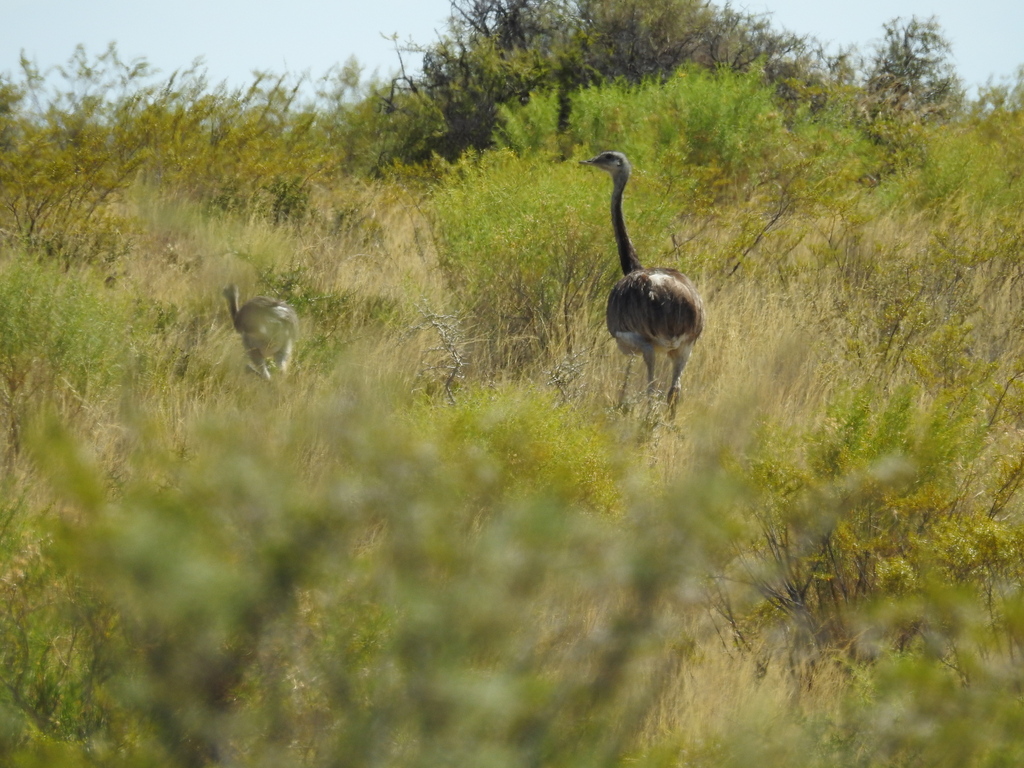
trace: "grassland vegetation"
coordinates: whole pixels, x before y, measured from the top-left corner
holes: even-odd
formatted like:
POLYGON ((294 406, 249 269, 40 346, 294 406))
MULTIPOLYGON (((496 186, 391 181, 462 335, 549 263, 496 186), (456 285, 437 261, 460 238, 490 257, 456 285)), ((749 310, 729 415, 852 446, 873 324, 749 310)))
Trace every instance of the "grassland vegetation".
POLYGON ((1020 81, 961 98, 934 23, 890 24, 874 59, 810 62, 809 46, 746 17, 698 3, 455 3, 464 13, 422 74, 365 84, 354 61, 314 83, 263 73, 242 91, 209 85, 198 67, 158 81, 144 63, 76 52, 56 88, 27 61, 20 79, 0 78, 0 762, 11 766, 619 766, 1000 766, 1021 762, 1020 655, 1024 641, 1024 261, 1024 100, 1020 81), (617 271, 606 188, 576 162, 611 147, 627 152, 635 168, 624 210, 641 260, 685 270, 704 294, 708 324, 685 373, 674 420, 627 367, 604 328, 604 303, 617 271), (228 284, 289 302, 303 329, 289 373, 268 383, 248 373, 220 291, 228 284), (748 62, 730 44, 754 40, 766 49, 748 62), (610 64, 626 38, 643 58, 610 64), (487 119, 452 133, 455 113, 487 119))

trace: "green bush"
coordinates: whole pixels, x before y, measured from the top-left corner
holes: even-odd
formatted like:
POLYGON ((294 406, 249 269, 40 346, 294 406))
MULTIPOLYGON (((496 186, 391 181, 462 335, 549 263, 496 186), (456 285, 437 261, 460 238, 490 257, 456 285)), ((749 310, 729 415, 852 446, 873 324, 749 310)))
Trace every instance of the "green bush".
POLYGON ((5 453, 10 457, 21 449, 25 423, 44 406, 54 407, 70 418, 108 398, 110 385, 118 380, 125 369, 131 348, 129 315, 110 294, 104 296, 88 273, 66 273, 52 266, 21 258, 0 265, 0 338, 5 339, 0 352, 0 419, 3 429, 5 453))
POLYGON ((612 281, 617 262, 606 205, 591 205, 610 194, 606 178, 596 178, 576 164, 552 164, 539 159, 521 161, 508 152, 488 154, 480 163, 464 162, 433 201, 444 239, 439 260, 460 304, 468 309, 474 326, 487 330, 486 347, 491 357, 514 365, 534 360, 543 354, 561 353, 577 344, 578 325, 603 310, 603 298, 612 281))
POLYGON ((113 46, 91 62, 80 46, 63 73, 67 90, 46 98, 44 77, 25 61, 23 84, 6 84, 9 97, 0 116, 0 233, 9 245, 54 257, 67 266, 78 261, 113 260, 124 255, 126 222, 116 213, 114 205, 134 181, 151 148, 144 137, 134 130, 136 117, 150 92, 141 84, 149 72, 144 64, 128 65, 119 59, 113 46), (117 82, 126 94, 116 99, 111 93, 117 82))
POLYGON ((512 150, 518 154, 537 153, 554 156, 558 149, 560 98, 555 92, 533 93, 526 105, 516 106, 503 105, 499 111, 500 119, 495 138, 498 145, 512 150))
POLYGON ((786 139, 785 127, 771 89, 756 71, 740 74, 724 70, 712 73, 696 68, 683 68, 664 83, 648 82, 633 89, 620 86, 587 89, 574 94, 570 130, 574 144, 598 150, 615 148, 625 152, 637 167, 651 167, 670 158, 679 163, 713 169, 730 176, 739 172, 753 175, 770 160, 786 139))
POLYGON ((998 109, 966 123, 947 126, 942 130, 928 131, 921 164, 908 170, 901 182, 903 193, 918 205, 934 207, 957 202, 967 203, 975 215, 1005 208, 1020 208, 1022 192, 1017 181, 1024 170, 1024 156, 1013 137, 1021 135, 1022 113, 998 109))
MULTIPOLYGON (((977 477, 961 468, 983 463, 988 431, 969 402, 922 405, 920 392, 909 387, 885 396, 869 387, 835 399, 821 427, 809 434, 795 435, 767 426, 746 470, 754 500, 746 517, 753 522, 750 557, 760 564, 753 567, 754 581, 767 604, 818 648, 842 648, 856 655, 865 652, 856 633, 860 612, 879 601, 917 598, 952 574, 947 569, 977 542, 1019 535, 1017 523, 984 528, 984 498, 1003 482, 998 475, 977 477), (933 569, 937 562, 949 563, 940 575, 933 569)), ((890 633, 869 641, 903 648, 924 630, 922 623, 902 622, 889 627, 890 633)), ((989 577, 965 566, 955 576, 964 589, 983 589, 989 577)), ((1005 558, 992 551, 974 555, 996 569, 1005 558)), ((750 632, 750 627, 737 626, 737 632, 750 632)))
POLYGON ((495 492, 512 497, 548 496, 558 504, 611 516, 620 514, 623 502, 620 482, 625 468, 616 457, 617 447, 600 426, 581 423, 569 408, 557 405, 553 392, 523 392, 515 387, 460 392, 456 406, 438 411, 434 406, 427 406, 417 416, 426 431, 438 434, 448 458, 456 465, 462 457, 485 496, 475 504, 486 509, 486 498, 495 492))
POLYGON ((106 736, 111 710, 102 689, 115 665, 117 651, 115 619, 74 577, 61 569, 52 552, 39 541, 40 520, 10 482, 3 483, 4 502, 0 511, 0 549, 3 565, 0 580, 0 734, 0 755, 7 764, 22 748, 34 749, 36 745, 84 742, 106 736))

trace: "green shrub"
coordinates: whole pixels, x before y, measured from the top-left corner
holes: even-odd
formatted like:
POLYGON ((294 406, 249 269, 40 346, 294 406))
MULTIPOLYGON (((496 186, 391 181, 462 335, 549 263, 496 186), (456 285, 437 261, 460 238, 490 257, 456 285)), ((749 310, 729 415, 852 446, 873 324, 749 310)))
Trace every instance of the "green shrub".
POLYGON ((44 78, 31 65, 24 61, 24 83, 11 89, 16 93, 0 112, 0 230, 9 245, 54 257, 67 265, 82 261, 113 260, 125 254, 125 223, 113 206, 135 179, 150 150, 145 137, 134 130, 140 107, 151 93, 141 84, 149 72, 144 64, 129 65, 120 60, 113 46, 91 62, 80 46, 62 74, 67 88, 46 99, 44 78), (127 95, 115 99, 110 95, 116 81, 127 95))
POLYGON ((637 167, 650 167, 671 157, 677 163, 716 169, 720 174, 755 174, 778 150, 786 135, 781 113, 774 101, 773 92, 756 70, 742 75, 724 70, 713 73, 695 68, 681 69, 664 83, 648 82, 634 88, 615 86, 582 90, 574 95, 569 131, 575 145, 598 151, 613 148, 625 152, 637 167))
MULTIPOLYGON (((620 514, 623 502, 620 482, 624 468, 615 455, 617 447, 600 427, 581 422, 570 408, 558 405, 553 392, 523 391, 510 387, 461 392, 454 407, 439 410, 429 405, 416 415, 426 432, 438 432, 447 458, 457 465, 460 458, 469 461, 465 469, 479 480, 485 498, 500 489, 501 496, 517 497, 547 496, 563 505, 605 515, 620 514)), ((476 503, 485 508, 485 500, 476 503)))
POLYGON ((553 164, 539 160, 520 160, 508 152, 488 154, 478 165, 467 161, 459 166, 457 173, 435 196, 434 205, 444 239, 439 261, 460 304, 469 310, 473 325, 469 336, 484 334, 491 357, 514 365, 535 360, 542 354, 560 353, 575 346, 579 323, 603 311, 605 290, 610 287, 617 262, 605 204, 596 209, 589 201, 609 195, 607 179, 595 177, 574 164, 553 164))
POLYGON ((42 743, 84 742, 103 735, 112 714, 102 690, 112 670, 117 649, 113 616, 72 576, 63 571, 40 537, 40 519, 15 489, 13 483, 5 482, 0 510, 0 558, 3 564, 0 580, 0 754, 8 765, 22 749, 32 752, 42 743))
MULTIPOLYGON (((929 588, 935 555, 929 542, 947 541, 941 559, 948 561, 958 558, 947 527, 984 513, 976 500, 995 489, 979 490, 995 478, 977 478, 960 468, 981 461, 986 445, 987 425, 980 423, 970 403, 941 401, 925 407, 917 390, 908 387, 885 396, 869 387, 835 399, 820 428, 801 436, 768 427, 746 470, 755 500, 748 513, 761 544, 752 544, 751 556, 760 561, 755 582, 768 604, 819 647, 840 647, 860 653, 854 631, 859 611, 877 601, 921 594, 929 588)), ((898 626, 883 640, 901 646, 919 631, 898 626)), ((960 583, 978 588, 983 581, 964 570, 960 583)), ((993 568, 1001 558, 984 558, 993 568)))
POLYGON ((24 423, 43 405, 51 406, 70 417, 107 398, 109 385, 119 379, 130 351, 130 325, 127 315, 111 295, 103 295, 88 273, 66 273, 54 267, 25 259, 16 259, 0 266, 0 338, 4 339, 0 354, 0 423, 3 427, 5 453, 9 456, 21 450, 24 423))
POLYGON ((559 116, 562 100, 556 92, 533 93, 526 105, 512 107, 504 104, 499 111, 500 119, 496 134, 496 142, 499 146, 509 148, 522 156, 528 152, 552 155, 558 150, 559 116))
POLYGON ((903 194, 922 206, 938 207, 944 204, 966 202, 975 216, 1005 208, 1018 209, 1021 203, 1021 190, 1017 181, 1024 170, 1024 155, 1021 151, 1018 140, 1024 127, 1021 112, 995 110, 973 120, 944 126, 941 130, 933 129, 927 133, 922 160, 916 167, 907 170, 901 184, 903 194))

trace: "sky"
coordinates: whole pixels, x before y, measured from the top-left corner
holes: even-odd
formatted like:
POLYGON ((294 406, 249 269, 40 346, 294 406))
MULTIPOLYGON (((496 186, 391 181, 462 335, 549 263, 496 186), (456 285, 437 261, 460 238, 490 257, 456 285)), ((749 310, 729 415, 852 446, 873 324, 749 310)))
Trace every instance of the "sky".
MULTIPOLYGON (((114 41, 123 60, 146 59, 164 78, 201 57, 210 81, 240 87, 250 84, 254 70, 320 77, 353 55, 364 68, 364 74, 386 77, 399 69, 394 43, 383 36, 397 35, 399 43, 431 44, 445 31, 450 9, 449 0, 189 0, 150 3, 133 0, 0 0, 0 72, 18 78, 21 51, 44 70, 66 62, 80 43, 90 55, 100 54, 114 41)), ((884 23, 896 17, 936 18, 953 46, 952 62, 968 87, 1007 81, 1024 63, 1024 0, 733 0, 732 7, 752 13, 770 13, 776 25, 798 34, 813 36, 832 47, 855 44, 867 52, 882 36, 884 23)), ((412 72, 418 67, 418 59, 405 61, 412 72)))
POLYGON ((753 13, 770 12, 776 25, 798 34, 809 34, 835 49, 840 45, 856 44, 865 52, 870 52, 883 36, 885 23, 898 17, 908 20, 915 16, 922 20, 936 17, 945 37, 952 43, 952 61, 959 75, 971 91, 991 80, 995 84, 1003 83, 1015 75, 1019 67, 1024 66, 1024 2, 1020 0, 752 0, 746 3, 738 0, 732 6, 753 13))
POLYGON ((202 56, 210 82, 241 86, 251 84, 253 70, 295 74, 307 73, 316 78, 355 55, 368 77, 376 69, 383 78, 399 68, 394 43, 382 36, 398 35, 399 42, 431 43, 445 30, 450 8, 449 0, 150 0, 0 0, 0 73, 17 76, 21 51, 43 69, 66 63, 80 43, 91 56, 101 54, 113 40, 123 61, 143 58, 166 77, 202 56))

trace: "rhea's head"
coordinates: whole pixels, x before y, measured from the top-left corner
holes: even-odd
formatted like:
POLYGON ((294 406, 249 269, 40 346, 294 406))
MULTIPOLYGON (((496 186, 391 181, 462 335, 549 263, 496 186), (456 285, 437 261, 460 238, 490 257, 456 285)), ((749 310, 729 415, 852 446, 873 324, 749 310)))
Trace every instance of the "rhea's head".
POLYGON ((628 178, 631 170, 631 165, 626 157, 623 153, 616 151, 605 151, 588 160, 581 161, 581 163, 593 166, 604 170, 610 174, 616 179, 621 178, 628 178))

